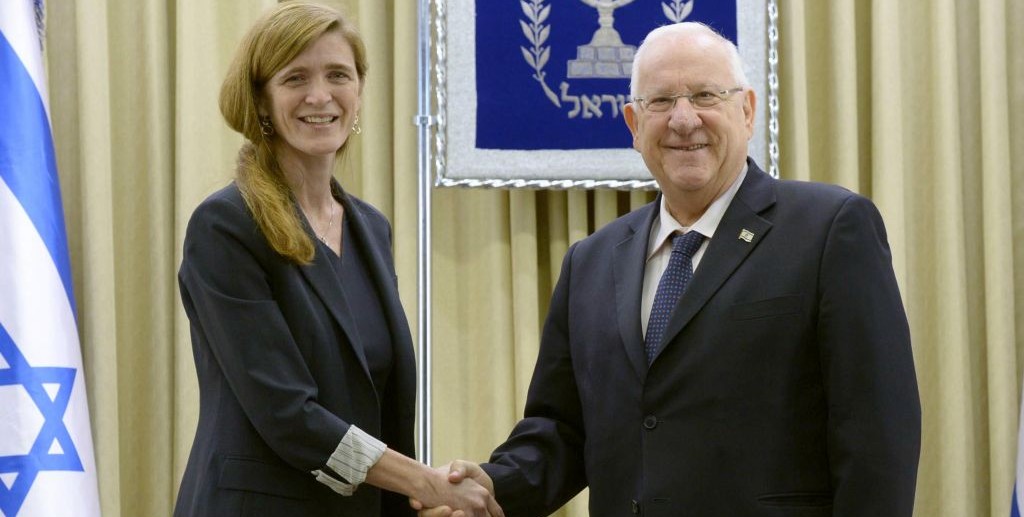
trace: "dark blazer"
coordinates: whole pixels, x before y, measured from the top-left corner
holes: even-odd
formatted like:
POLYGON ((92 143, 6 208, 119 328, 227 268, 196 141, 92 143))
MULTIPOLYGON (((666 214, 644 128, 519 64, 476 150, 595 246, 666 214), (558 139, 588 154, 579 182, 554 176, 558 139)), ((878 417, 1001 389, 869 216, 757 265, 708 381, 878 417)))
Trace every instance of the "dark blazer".
POLYGON ((393 342, 393 368, 386 391, 373 386, 356 326, 341 294, 329 259, 319 246, 313 264, 299 267, 275 252, 261 233, 234 183, 210 196, 196 209, 188 225, 179 275, 180 294, 190 322, 194 356, 200 386, 200 411, 198 427, 174 512, 175 517, 224 516, 363 516, 412 514, 405 498, 364 484, 350 497, 341 496, 315 480, 311 472, 324 467, 351 424, 384 441, 391 448, 413 457, 415 366, 410 331, 399 300, 390 244, 390 226, 381 213, 353 196, 341 195, 354 240, 363 252, 382 301, 393 342))
POLYGON ((619 219, 568 249, 551 303, 523 419, 484 467, 496 483, 498 500, 510 517, 547 515, 589 484, 591 515, 799 517, 852 516, 911 517, 920 447, 920 407, 907 323, 880 214, 869 200, 836 186, 773 179, 748 160, 750 168, 671 317, 662 345, 650 367, 646 363, 640 320, 641 295, 649 231, 660 207, 657 201, 619 219), (753 235, 749 242, 739 236, 744 229, 753 235))

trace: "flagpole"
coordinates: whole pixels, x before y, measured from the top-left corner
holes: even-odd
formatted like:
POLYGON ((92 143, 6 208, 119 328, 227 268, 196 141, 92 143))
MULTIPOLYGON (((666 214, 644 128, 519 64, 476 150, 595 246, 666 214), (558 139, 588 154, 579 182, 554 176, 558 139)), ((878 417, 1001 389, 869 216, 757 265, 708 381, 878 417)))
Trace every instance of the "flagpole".
POLYGON ((430 73, 431 67, 430 0, 418 0, 418 113, 414 120, 418 130, 418 263, 417 268, 418 290, 418 307, 417 344, 419 388, 417 392, 418 423, 416 447, 420 461, 428 465, 432 465, 431 436, 432 413, 431 400, 432 396, 431 301, 431 177, 430 170, 431 152, 429 141, 433 119, 430 114, 430 73))

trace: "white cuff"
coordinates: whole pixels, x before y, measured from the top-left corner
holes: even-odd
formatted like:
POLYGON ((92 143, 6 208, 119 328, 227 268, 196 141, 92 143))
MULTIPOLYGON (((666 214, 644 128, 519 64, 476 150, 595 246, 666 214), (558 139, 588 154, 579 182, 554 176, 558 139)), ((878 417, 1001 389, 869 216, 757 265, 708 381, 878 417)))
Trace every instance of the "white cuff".
POLYGON ((318 481, 326 485, 339 494, 349 496, 353 494, 359 485, 365 481, 367 471, 382 457, 387 445, 353 425, 344 436, 334 452, 327 460, 327 469, 319 469, 311 472, 318 481))

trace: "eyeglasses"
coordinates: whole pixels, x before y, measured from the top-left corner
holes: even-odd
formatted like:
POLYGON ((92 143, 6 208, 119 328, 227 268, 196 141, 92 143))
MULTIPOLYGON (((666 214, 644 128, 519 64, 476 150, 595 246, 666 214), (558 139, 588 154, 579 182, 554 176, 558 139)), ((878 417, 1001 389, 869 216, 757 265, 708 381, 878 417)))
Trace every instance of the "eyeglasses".
POLYGON ((701 109, 711 108, 726 100, 734 94, 743 90, 743 87, 737 87, 732 89, 717 91, 704 90, 691 94, 672 94, 658 95, 650 98, 640 97, 634 97, 633 101, 637 103, 645 110, 652 112, 666 112, 674 108, 678 99, 683 98, 689 101, 694 108, 701 109))

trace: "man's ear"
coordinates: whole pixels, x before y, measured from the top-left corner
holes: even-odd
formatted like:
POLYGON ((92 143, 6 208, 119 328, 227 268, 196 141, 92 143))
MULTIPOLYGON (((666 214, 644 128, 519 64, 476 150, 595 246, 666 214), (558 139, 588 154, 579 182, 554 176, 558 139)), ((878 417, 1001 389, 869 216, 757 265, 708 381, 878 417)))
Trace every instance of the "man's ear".
POLYGON ((623 109, 623 117, 632 135, 633 141, 633 147, 639 151, 638 146, 638 116, 634 102, 624 104, 623 109))
POLYGON ((748 131, 749 135, 753 136, 757 101, 755 91, 751 88, 747 88, 745 91, 743 106, 745 125, 748 131))

